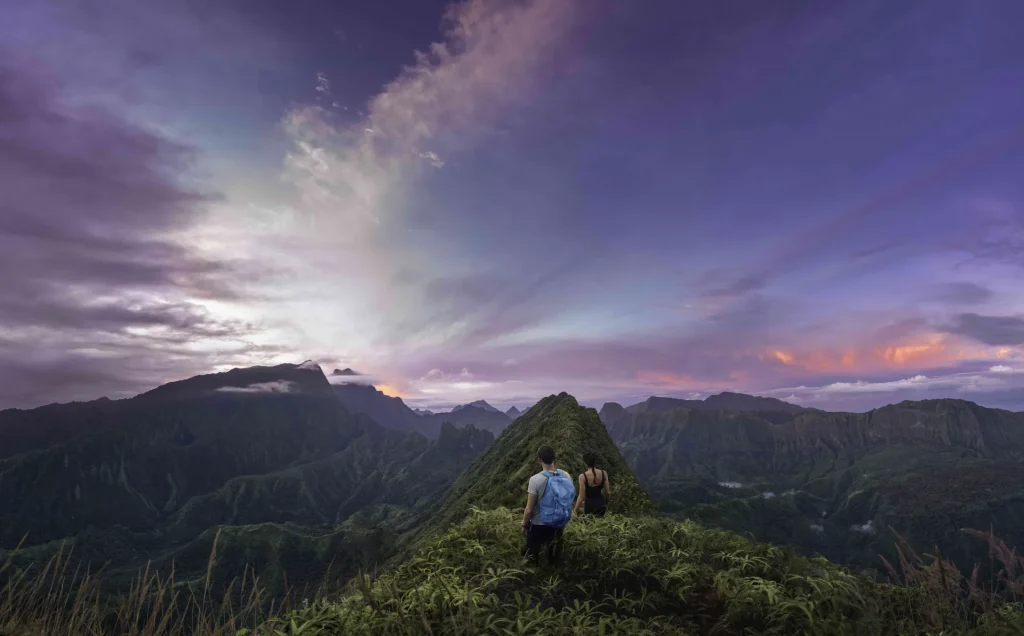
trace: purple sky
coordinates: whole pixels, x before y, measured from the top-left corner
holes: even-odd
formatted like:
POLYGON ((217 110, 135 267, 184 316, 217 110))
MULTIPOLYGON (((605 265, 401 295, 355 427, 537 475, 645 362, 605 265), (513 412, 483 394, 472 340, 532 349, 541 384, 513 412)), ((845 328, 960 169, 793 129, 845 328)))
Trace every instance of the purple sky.
POLYGON ((770 395, 821 408, 861 410, 904 399, 948 396, 1024 410, 1024 178, 1024 4, 1018 0, 801 2, 568 0, 440 2, 416 0, 366 2, 251 0, 142 3, 125 0, 14 0, 0 25, 0 407, 129 395, 177 378, 239 366, 315 359, 327 368, 353 366, 414 406, 433 408, 484 398, 504 407, 565 390, 589 404, 734 390, 770 395))

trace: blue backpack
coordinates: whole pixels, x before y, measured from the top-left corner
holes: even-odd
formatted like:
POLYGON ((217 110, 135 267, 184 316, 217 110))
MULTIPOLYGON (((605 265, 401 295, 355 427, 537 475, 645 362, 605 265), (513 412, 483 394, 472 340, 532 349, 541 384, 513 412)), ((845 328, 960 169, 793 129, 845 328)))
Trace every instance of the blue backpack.
POLYGON ((559 468, 555 474, 546 470, 542 473, 548 478, 545 490, 539 504, 539 520, 541 524, 558 528, 564 527, 571 519, 574 500, 576 495, 574 486, 572 481, 564 471, 559 468))

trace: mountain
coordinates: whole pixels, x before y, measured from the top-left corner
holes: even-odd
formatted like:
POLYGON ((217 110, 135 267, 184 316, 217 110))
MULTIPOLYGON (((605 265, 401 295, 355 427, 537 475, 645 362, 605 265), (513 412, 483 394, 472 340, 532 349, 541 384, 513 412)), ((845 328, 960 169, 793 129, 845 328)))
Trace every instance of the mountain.
POLYGON ((512 418, 497 409, 490 410, 474 405, 463 405, 462 407, 447 413, 437 413, 429 417, 436 427, 445 421, 462 426, 471 424, 478 428, 489 431, 498 436, 511 422, 512 418))
POLYGON ((523 413, 516 408, 518 407, 512 406, 504 413, 508 416, 514 420, 519 417, 523 413))
POLYGON ((484 400, 478 400, 464 405, 460 405, 453 408, 451 412, 457 412, 463 409, 474 407, 492 413, 501 413, 501 411, 488 403, 484 400))
POLYGON ((345 376, 361 376, 362 374, 357 372, 350 368, 346 368, 342 370, 334 369, 331 374, 332 377, 345 376))
MULTIPOLYGON (((200 629, 172 627, 160 633, 397 634, 566 633, 739 634, 1011 634, 1024 620, 1019 600, 1023 560, 995 539, 977 542, 1005 564, 1002 576, 980 586, 944 561, 922 561, 910 555, 898 562, 904 586, 879 583, 820 558, 811 559, 725 531, 660 515, 593 409, 564 393, 542 399, 495 438, 488 432, 442 422, 435 440, 385 427, 345 408, 332 390, 276 390, 295 370, 287 367, 276 380, 260 372, 260 389, 223 391, 209 378, 160 392, 159 399, 129 400, 136 417, 122 425, 0 461, 0 541, 10 549, 22 529, 31 532, 18 551, 0 551, 0 608, 5 633, 136 633, 141 624, 162 625, 178 616, 202 611, 200 629), (562 559, 557 565, 523 563, 520 524, 527 480, 539 467, 535 453, 542 443, 555 447, 559 465, 574 475, 583 470, 582 455, 593 451, 612 478, 611 515, 576 518, 564 529, 562 559), (108 594, 92 596, 95 580, 76 591, 65 577, 55 589, 39 568, 55 557, 66 572, 97 571, 108 594), (239 611, 237 582, 257 586, 271 613, 260 611, 259 600, 239 611), (137 609, 122 592, 143 589, 137 609), (142 571, 159 576, 159 584, 138 583, 142 571), (217 598, 230 606, 221 617, 217 598)), ((804 413, 779 425, 758 412, 703 411, 687 408, 641 414, 660 421, 637 424, 644 434, 622 443, 627 456, 640 450, 659 465, 644 472, 657 475, 792 474, 791 466, 807 466, 808 503, 863 478, 877 479, 875 491, 846 493, 847 506, 863 509, 908 475, 894 475, 914 462, 922 480, 907 485, 906 494, 924 493, 943 463, 914 445, 922 444, 962 460, 956 481, 941 481, 931 488, 952 497, 993 480, 980 462, 1019 462, 1019 414, 987 411, 967 402, 904 403, 858 427, 847 414, 804 413), (823 460, 847 443, 883 450, 867 465, 857 451, 823 460), (699 464, 706 449, 719 458, 712 466, 699 464), (856 464, 856 472, 836 479, 830 473, 856 464)), ((695 513, 717 512, 716 525, 744 522, 744 533, 759 534, 801 512, 801 502, 770 509, 761 502, 802 501, 799 494, 770 497, 755 490, 748 497, 714 500, 695 513)), ((939 516, 927 519, 932 527, 956 530, 962 518, 928 500, 908 503, 939 516)), ((722 491, 746 492, 758 484, 713 482, 722 491)), ((1008 475, 1018 494, 1023 474, 1008 475)), ((857 530, 867 536, 874 518, 857 530)))
POLYGON ((53 404, 33 409, 11 409, 0 411, 0 458, 9 457, 33 450, 44 448, 81 436, 119 428, 139 420, 139 411, 154 408, 156 404, 188 398, 209 397, 232 394, 237 397, 276 394, 328 395, 331 388, 319 367, 307 362, 302 364, 287 364, 236 369, 221 373, 202 375, 166 384, 130 399, 112 401, 106 398, 83 403, 53 404))
MULTIPOLYGON (((926 566, 905 558, 906 587, 880 584, 821 559, 807 559, 765 543, 757 544, 732 533, 653 515, 651 502, 636 481, 593 411, 564 393, 544 399, 516 421, 457 479, 424 537, 376 577, 362 577, 339 598, 312 603, 281 618, 276 624, 315 633, 440 633, 636 634, 865 634, 970 633, 976 636, 1012 633, 1024 618, 1015 590, 1021 578, 992 595, 966 580, 945 562, 926 566), (570 473, 582 469, 581 454, 588 450, 599 452, 613 479, 613 505, 621 514, 573 519, 563 531, 563 557, 557 565, 523 563, 519 527, 527 477, 539 468, 533 456, 540 443, 551 443, 570 473), (978 602, 966 603, 964 589, 978 602)), ((1012 569, 1023 562, 995 541, 991 546, 1012 569)))
POLYGON ((409 432, 417 432, 432 438, 437 437, 440 428, 431 422, 425 420, 406 405, 400 398, 388 396, 371 385, 358 383, 333 384, 334 395, 351 411, 364 414, 380 425, 392 429, 409 432))
POLYGON ((692 400, 653 396, 642 402, 625 408, 614 402, 604 404, 600 412, 602 420, 616 438, 634 436, 629 430, 633 423, 649 414, 665 413, 681 409, 689 409, 697 411, 715 411, 754 412, 761 413, 763 417, 772 421, 784 421, 797 414, 811 412, 815 410, 785 402, 777 399, 729 392, 723 392, 709 397, 703 400, 692 400))
MULTIPOLYGON (((381 553, 363 552, 374 561, 386 558, 406 533, 431 513, 463 467, 494 439, 493 434, 470 427, 439 426, 435 441, 416 433, 389 429, 345 408, 319 368, 306 364, 240 369, 173 382, 126 401, 64 405, 23 412, 4 429, 9 438, 17 422, 42 423, 53 413, 59 427, 75 421, 77 410, 85 420, 70 428, 80 432, 48 446, 0 459, 0 560, 10 556, 16 565, 46 558, 68 540, 80 564, 107 565, 105 577, 114 584, 127 582, 145 561, 175 566, 184 577, 191 563, 201 572, 209 552, 212 528, 226 528, 224 535, 247 541, 264 536, 255 544, 230 544, 217 548, 227 561, 256 558, 261 563, 277 562, 282 550, 320 550, 326 546, 377 545, 381 553), (258 543, 275 535, 288 544, 258 543), (22 543, 22 549, 13 555, 2 555, 22 543), (96 418, 104 419, 102 426, 89 427, 96 418)), ((331 564, 326 560, 302 571, 315 579, 331 564)), ((334 573, 345 577, 356 571, 342 567, 334 573)), ((367 566, 367 560, 349 562, 352 568, 367 566)), ((289 582, 300 573, 289 570, 289 582)))
POLYGON ((409 432, 418 432, 429 438, 437 438, 443 424, 447 422, 461 427, 471 425, 478 429, 485 430, 497 435, 511 422, 511 418, 482 401, 460 406, 448 413, 433 413, 411 409, 400 398, 387 396, 371 385, 352 383, 333 384, 334 395, 350 410, 366 415, 384 427, 409 432))
POLYGON ((429 410, 420 409, 416 408, 412 408, 414 413, 420 416, 431 416, 436 414, 429 410))
POLYGON ((610 437, 594 409, 581 406, 572 396, 564 393, 546 397, 506 428, 488 448, 461 475, 448 493, 436 518, 442 527, 465 514, 471 507, 490 508, 501 506, 523 508, 528 478, 541 469, 535 455, 541 445, 550 445, 557 453, 556 465, 570 473, 574 481, 585 469, 583 457, 587 451, 597 454, 599 466, 608 471, 613 490, 609 511, 619 514, 642 514, 654 511, 653 505, 610 437))
POLYGON ((879 565, 879 553, 895 558, 890 526, 919 550, 940 549, 966 566, 983 557, 983 548, 957 532, 960 527, 990 528, 1012 544, 1024 545, 1024 452, 1024 414, 989 409, 957 399, 894 404, 863 414, 811 411, 722 411, 683 407, 672 409, 605 405, 600 412, 613 438, 662 511, 753 534, 758 539, 794 545, 839 561, 871 567, 879 565))

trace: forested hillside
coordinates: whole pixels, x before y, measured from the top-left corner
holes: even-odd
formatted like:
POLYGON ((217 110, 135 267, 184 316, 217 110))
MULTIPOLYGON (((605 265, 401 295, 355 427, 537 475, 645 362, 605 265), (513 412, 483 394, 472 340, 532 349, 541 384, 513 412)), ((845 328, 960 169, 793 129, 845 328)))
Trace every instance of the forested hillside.
MULTIPOLYGON (((64 442, 0 460, 0 549, 21 548, 13 558, 21 566, 56 553, 62 541, 70 541, 75 561, 105 570, 112 589, 124 584, 148 561, 169 569, 173 561, 182 578, 203 571, 217 528, 221 527, 219 572, 226 576, 259 563, 268 586, 288 572, 292 583, 317 580, 334 561, 334 575, 342 578, 385 559, 404 535, 432 511, 461 469, 494 439, 490 432, 444 425, 435 440, 382 427, 365 416, 350 412, 337 400, 320 369, 285 364, 280 367, 240 370, 173 383, 116 405, 111 421, 94 422, 92 404, 81 405, 87 417, 57 436, 64 442)), ((62 416, 77 405, 63 405, 62 416)))
POLYGON ((992 529, 1014 546, 1024 544, 1024 414, 990 409, 958 399, 895 404, 863 414, 821 412, 781 406, 765 411, 729 411, 689 408, 648 408, 646 403, 625 409, 615 404, 605 405, 600 414, 631 465, 662 511, 729 529, 861 567, 882 568, 879 553, 895 560, 897 533, 920 551, 938 551, 966 568, 988 560, 987 548, 960 532, 961 527, 992 529))

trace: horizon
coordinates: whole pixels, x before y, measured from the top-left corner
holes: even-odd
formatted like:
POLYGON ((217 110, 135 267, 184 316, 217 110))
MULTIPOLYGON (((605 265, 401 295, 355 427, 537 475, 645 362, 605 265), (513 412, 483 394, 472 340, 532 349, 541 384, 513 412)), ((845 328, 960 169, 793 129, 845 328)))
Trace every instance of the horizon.
POLYGON ((17 274, 0 277, 0 409, 129 396, 192 375, 310 358, 328 370, 354 368, 384 393, 427 410, 477 401, 522 407, 559 388, 585 403, 635 404, 649 396, 688 398, 732 391, 833 411, 861 412, 906 400, 950 398, 1024 412, 1024 118, 1024 42, 1014 28, 1024 17, 1024 4, 1007 0, 971 6, 952 0, 893 5, 882 0, 802 6, 572 0, 384 0, 364 6, 316 0, 297 6, 271 0, 198 5, 176 0, 153 6, 122 0, 93 4, 15 1, 0 29, 0 171, 0 270, 17 274))
MULTIPOLYGON (((411 410, 429 411, 436 415, 440 415, 450 412, 456 408, 470 405, 476 402, 484 402, 504 413, 515 406, 522 414, 544 399, 565 393, 574 399, 581 405, 600 412, 604 406, 614 403, 624 407, 632 406, 656 398, 704 401, 708 398, 727 393, 770 398, 774 396, 726 390, 703 394, 697 393, 690 393, 685 396, 671 395, 647 395, 639 398, 624 401, 608 400, 580 400, 570 392, 554 390, 540 395, 534 398, 522 398, 513 402, 507 402, 480 398, 464 402, 410 402, 408 398, 389 395, 370 381, 361 381, 350 379, 354 376, 335 376, 316 363, 325 378, 331 386, 342 385, 352 385, 370 387, 385 396, 401 400, 411 410), (332 377, 348 377, 348 380, 331 382, 332 377)), ((817 409, 826 412, 864 413, 881 408, 897 405, 906 400, 898 400, 862 410, 849 410, 817 409)), ((55 402, 27 407, 8 407, 0 408, 0 412, 7 410, 30 410, 63 403, 55 402)), ((986 408, 999 409, 1000 407, 955 397, 934 397, 927 400, 943 400, 948 399, 970 401, 986 408)), ((98 400, 111 399, 131 399, 158 387, 151 387, 137 394, 118 398, 103 396, 94 398, 98 400)), ((307 360, 301 363, 277 363, 290 366, 300 366, 313 361, 307 360)), ((819 408, 785 400, 781 401, 811 408, 819 408)), ((172 379, 169 383, 186 380, 191 377, 172 379)), ((212 375, 229 371, 227 370, 198 375, 212 375)), ((355 373, 356 377, 367 377, 363 374, 355 373)), ((73 401, 64 403, 81 403, 86 401, 73 401)))

